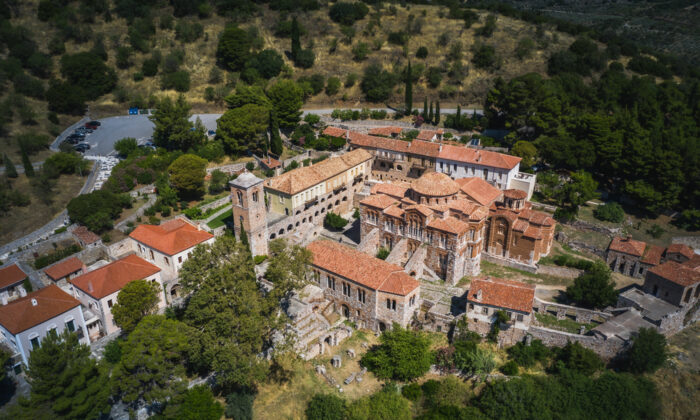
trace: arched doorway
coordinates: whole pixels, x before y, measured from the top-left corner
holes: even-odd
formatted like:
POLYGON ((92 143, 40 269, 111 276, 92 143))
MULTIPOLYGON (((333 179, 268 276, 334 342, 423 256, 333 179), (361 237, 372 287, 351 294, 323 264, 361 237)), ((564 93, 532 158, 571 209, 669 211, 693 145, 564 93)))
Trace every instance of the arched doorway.
POLYGON ((382 332, 386 331, 386 324, 382 322, 379 322, 378 327, 379 325, 379 331, 382 332))
POLYGON ((345 318, 349 318, 350 316, 350 310, 348 306, 344 304, 341 306, 341 310, 342 314, 345 318))

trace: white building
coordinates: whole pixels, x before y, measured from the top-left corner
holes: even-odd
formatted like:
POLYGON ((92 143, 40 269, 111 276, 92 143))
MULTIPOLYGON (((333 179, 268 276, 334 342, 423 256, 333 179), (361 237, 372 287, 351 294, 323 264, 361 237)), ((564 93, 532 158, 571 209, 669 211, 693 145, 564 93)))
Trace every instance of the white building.
POLYGON ((195 226, 182 219, 174 219, 159 225, 149 225, 145 224, 137 226, 129 236, 135 243, 134 248, 139 256, 160 268, 163 282, 166 286, 166 294, 171 300, 179 295, 179 286, 176 281, 181 267, 191 254, 194 248, 200 244, 214 244, 214 235, 195 226))
POLYGON ((164 308, 166 304, 160 268, 133 254, 70 280, 71 288, 74 295, 90 312, 94 313, 95 317, 86 321, 86 325, 89 331, 89 336, 94 339, 103 334, 108 335, 120 329, 114 322, 111 309, 116 302, 119 291, 127 284, 133 281, 143 279, 147 281, 157 283, 160 291, 158 308, 164 308))
POLYGON ((51 330, 60 335, 66 329, 77 334, 82 344, 88 344, 89 340, 82 309, 79 301, 68 294, 55 285, 51 285, 29 294, 6 305, 0 307, 0 337, 15 354, 20 356, 23 364, 27 365, 31 351, 41 346, 41 342, 51 330))

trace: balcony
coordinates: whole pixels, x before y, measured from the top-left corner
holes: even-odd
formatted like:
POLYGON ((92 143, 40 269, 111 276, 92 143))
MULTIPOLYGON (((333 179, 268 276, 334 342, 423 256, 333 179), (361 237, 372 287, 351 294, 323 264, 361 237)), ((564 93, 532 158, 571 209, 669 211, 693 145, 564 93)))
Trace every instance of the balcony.
POLYGON ((530 181, 535 178, 535 174, 526 173, 522 172, 517 172, 519 173, 515 174, 515 179, 530 181))
POLYGON ((306 210, 307 210, 318 203, 318 197, 315 197, 315 198, 308 200, 304 203, 305 209, 306 210))

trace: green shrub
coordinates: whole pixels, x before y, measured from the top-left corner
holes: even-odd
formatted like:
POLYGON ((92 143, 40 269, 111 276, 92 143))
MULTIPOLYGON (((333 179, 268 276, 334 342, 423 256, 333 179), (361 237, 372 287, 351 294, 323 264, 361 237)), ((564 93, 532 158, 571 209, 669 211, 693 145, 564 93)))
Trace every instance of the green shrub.
POLYGON ((507 349, 508 355, 512 358, 514 362, 523 367, 530 367, 534 366, 536 362, 544 362, 550 356, 550 350, 543 344, 541 340, 533 340, 529 346, 522 342, 519 342, 515 345, 507 349))
POLYGON ((499 369, 504 375, 510 376, 514 376, 518 374, 519 373, 519 369, 518 365, 514 360, 510 360, 501 366, 499 369))
POLYGON ((603 221, 607 221, 615 223, 621 223, 624 219, 625 214, 623 209, 618 203, 614 202, 610 202, 605 204, 594 209, 593 213, 595 218, 603 221))
POLYGON ((422 395, 422 390, 420 385, 416 383, 411 383, 404 386, 401 391, 403 396, 409 400, 413 401, 417 401, 422 395))
POLYGON ((328 212, 325 217, 324 224, 328 227, 334 229, 339 230, 343 228, 347 225, 348 221, 339 215, 333 212, 328 212))
POLYGON ((246 390, 242 390, 230 394, 226 396, 226 404, 225 413, 226 417, 238 420, 253 420, 253 405, 255 398, 255 394, 246 390))
POLYGON ((384 332, 379 338, 380 344, 370 349, 361 359, 361 365, 374 373, 380 379, 393 379, 403 381, 408 381, 424 375, 430 368, 433 358, 430 348, 430 339, 421 333, 404 329, 399 324, 394 324, 392 330, 384 332))
POLYGON ((40 269, 52 264, 65 258, 78 252, 82 249, 78 244, 73 244, 65 248, 56 250, 53 252, 36 258, 33 264, 35 269, 40 269))
POLYGON ((254 256, 254 261, 255 265, 258 265, 264 262, 268 257, 267 255, 258 255, 254 256))
POLYGON ((650 328, 641 328, 634 339, 633 343, 626 356, 627 369, 633 373, 639 374, 650 372, 654 372, 664 364, 668 357, 666 338, 655 330, 650 328))
POLYGON ((428 51, 427 47, 423 46, 420 46, 416 52, 416 57, 421 59, 425 59, 428 55, 428 51))
POLYGON ((376 258, 378 258, 382 260, 387 260, 385 259, 389 256, 390 252, 387 248, 381 247, 380 247, 376 254, 376 258))
POLYGON ((122 352, 121 345, 118 338, 112 340, 105 345, 103 355, 105 360, 109 363, 113 365, 117 363, 121 360, 122 352))

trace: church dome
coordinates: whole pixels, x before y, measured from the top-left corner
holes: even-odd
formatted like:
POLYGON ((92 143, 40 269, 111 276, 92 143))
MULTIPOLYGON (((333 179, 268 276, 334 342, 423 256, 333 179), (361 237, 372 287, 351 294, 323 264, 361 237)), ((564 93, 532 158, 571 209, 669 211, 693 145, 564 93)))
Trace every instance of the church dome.
POLYGON ((412 183, 412 188, 415 193, 423 196, 436 197, 441 197, 455 195, 460 189, 459 185, 446 174, 435 172, 430 172, 423 175, 417 180, 412 183))

